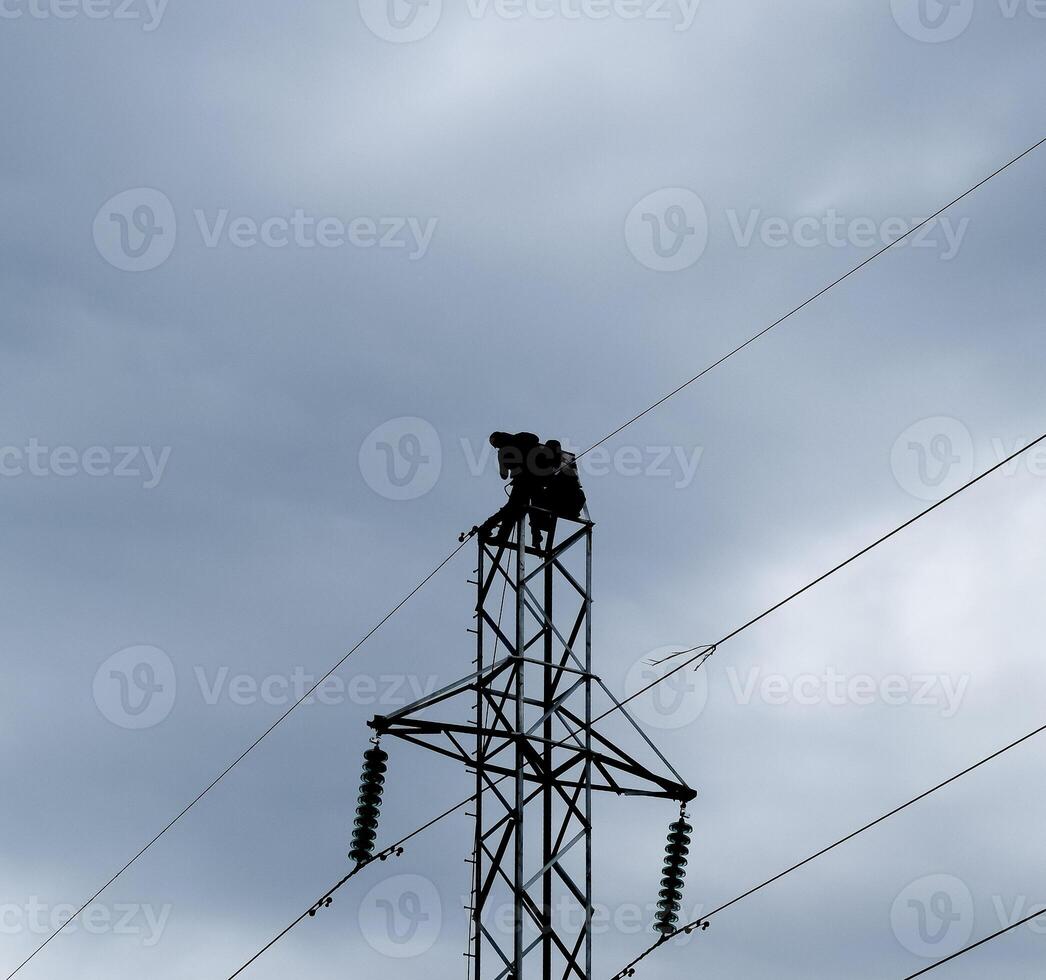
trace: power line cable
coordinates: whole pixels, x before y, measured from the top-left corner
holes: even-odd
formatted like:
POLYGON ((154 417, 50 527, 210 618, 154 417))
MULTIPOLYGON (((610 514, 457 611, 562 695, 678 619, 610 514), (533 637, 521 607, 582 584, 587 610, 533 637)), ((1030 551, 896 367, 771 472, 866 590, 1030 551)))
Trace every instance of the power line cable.
POLYGON ((615 975, 614 980, 634 976, 634 967, 670 940, 680 935, 689 933, 699 927, 705 927, 705 923, 711 918, 860 835, 882 823, 1027 741, 1046 731, 1046 724, 1019 738, 915 797, 887 812, 829 845, 819 850, 714 909, 706 915, 683 926, 660 939, 615 975))

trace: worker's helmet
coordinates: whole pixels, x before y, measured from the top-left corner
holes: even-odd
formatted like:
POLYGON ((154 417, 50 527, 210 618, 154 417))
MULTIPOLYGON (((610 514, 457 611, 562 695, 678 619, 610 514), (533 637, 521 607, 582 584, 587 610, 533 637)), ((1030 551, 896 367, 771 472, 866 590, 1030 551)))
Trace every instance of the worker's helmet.
POLYGON ((507 443, 508 443, 511 438, 511 433, 496 431, 491 434, 489 438, 490 445, 495 448, 500 448, 507 443))

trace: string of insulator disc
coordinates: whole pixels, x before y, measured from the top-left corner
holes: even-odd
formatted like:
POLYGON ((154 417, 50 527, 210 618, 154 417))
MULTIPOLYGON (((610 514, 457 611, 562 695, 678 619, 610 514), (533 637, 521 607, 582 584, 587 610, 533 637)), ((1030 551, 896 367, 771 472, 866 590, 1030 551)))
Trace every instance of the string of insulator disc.
POLYGON ((387 769, 388 754, 376 744, 364 753, 364 761, 355 820, 352 836, 352 845, 348 855, 350 859, 358 863, 366 862, 372 859, 377 836, 378 821, 387 769))
POLYGON ((693 828, 687 821, 687 813, 681 809, 680 819, 670 825, 662 878, 654 927, 664 937, 675 932, 679 920, 685 872, 693 828))

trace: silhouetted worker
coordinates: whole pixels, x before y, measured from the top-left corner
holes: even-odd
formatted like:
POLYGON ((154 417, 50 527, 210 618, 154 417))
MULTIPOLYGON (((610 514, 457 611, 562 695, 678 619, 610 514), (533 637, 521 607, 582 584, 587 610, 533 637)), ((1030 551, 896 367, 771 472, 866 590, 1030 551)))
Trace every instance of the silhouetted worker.
POLYGON ((563 451, 560 442, 553 440, 544 445, 534 433, 524 432, 514 434, 495 432, 490 437, 490 444, 498 450, 499 471, 502 479, 511 478, 509 501, 477 530, 482 534, 489 534, 495 526, 500 526, 495 542, 507 542, 513 527, 531 507, 541 509, 530 513, 532 545, 536 550, 542 547, 541 531, 551 531, 555 516, 578 518, 584 506, 585 499, 572 454, 563 451))
POLYGON ((575 519, 579 518, 586 504, 586 497, 580 482, 575 455, 562 449, 561 443, 557 440, 548 440, 546 445, 551 452, 552 472, 543 485, 538 505, 550 511, 555 515, 575 519))
MULTIPOLYGON (((524 516, 535 494, 539 492, 543 483, 552 473, 552 451, 541 443, 537 435, 527 432, 514 433, 494 432, 489 438, 490 445, 498 451, 499 472, 502 479, 510 479, 509 501, 478 528, 482 535, 488 535, 495 526, 500 526, 495 542, 502 543, 507 541, 515 524, 524 516)), ((531 520, 532 545, 536 548, 541 547, 541 536, 531 520)))

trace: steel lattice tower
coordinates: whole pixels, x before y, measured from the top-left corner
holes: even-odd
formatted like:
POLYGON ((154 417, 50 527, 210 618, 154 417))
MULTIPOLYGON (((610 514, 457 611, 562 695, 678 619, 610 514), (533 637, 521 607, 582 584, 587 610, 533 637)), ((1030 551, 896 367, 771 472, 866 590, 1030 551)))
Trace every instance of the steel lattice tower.
POLYGON ((672 773, 672 778, 657 775, 591 728, 594 686, 615 699, 592 670, 592 522, 558 519, 541 550, 524 547, 524 520, 509 540, 478 539, 475 673, 397 712, 370 722, 378 735, 393 736, 456 759, 475 772, 476 786, 471 952, 476 980, 591 980, 592 971, 592 792, 665 798, 685 803, 696 797, 634 722, 635 728, 672 773), (455 698, 467 700, 475 718, 471 724, 428 718, 433 708, 455 698), (510 909, 511 930, 501 932, 495 920, 510 909), (564 539, 555 543, 557 525, 564 539))

